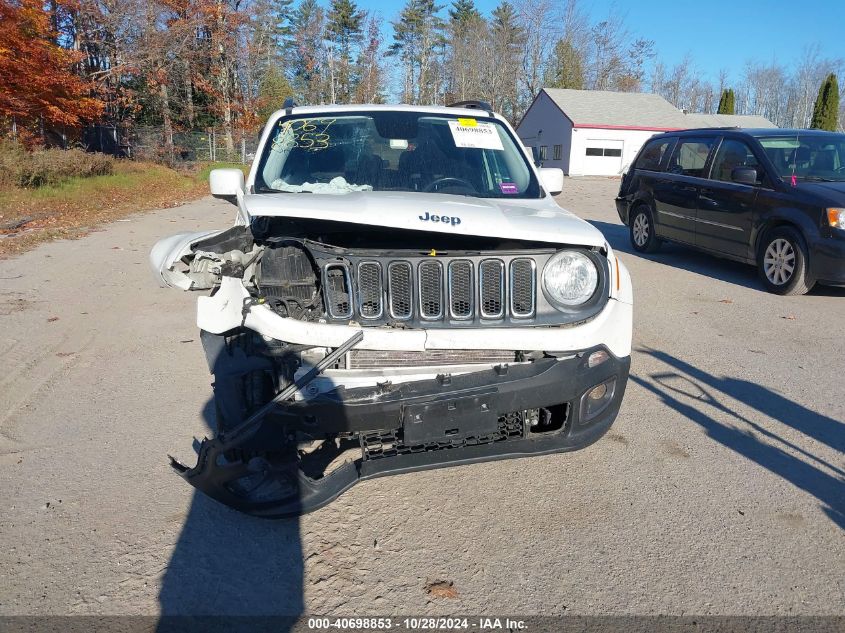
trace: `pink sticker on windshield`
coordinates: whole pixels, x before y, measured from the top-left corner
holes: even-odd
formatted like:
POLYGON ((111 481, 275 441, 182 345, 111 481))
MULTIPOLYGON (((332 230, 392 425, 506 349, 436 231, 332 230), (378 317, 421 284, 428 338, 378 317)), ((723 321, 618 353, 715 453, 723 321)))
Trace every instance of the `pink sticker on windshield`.
POLYGON ((518 194, 519 192, 517 185, 514 183, 501 182, 499 185, 502 194, 518 194))

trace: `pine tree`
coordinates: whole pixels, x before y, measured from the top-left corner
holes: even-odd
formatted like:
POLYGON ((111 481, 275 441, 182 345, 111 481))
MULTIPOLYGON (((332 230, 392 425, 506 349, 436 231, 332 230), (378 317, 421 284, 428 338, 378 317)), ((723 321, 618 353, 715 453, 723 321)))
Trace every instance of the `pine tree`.
POLYGON ((472 0, 455 0, 449 10, 447 53, 446 54, 447 93, 449 101, 460 101, 480 97, 483 81, 483 64, 467 63, 467 60, 479 60, 487 58, 483 49, 487 36, 487 24, 472 0))
POLYGON ((518 80, 521 70, 522 51, 525 40, 525 30, 521 27, 515 7, 508 0, 503 0, 492 13, 491 35, 492 41, 491 51, 494 62, 488 65, 489 70, 488 91, 484 96, 488 99, 493 107, 507 117, 511 122, 515 124, 520 105, 518 80))
POLYGON ((257 114, 262 121, 267 119, 273 112, 281 108, 287 98, 294 96, 294 92, 283 72, 273 65, 267 68, 260 84, 258 100, 259 102, 257 114))
POLYGON ((473 0, 454 0, 452 6, 449 10, 450 21, 461 30, 461 27, 465 27, 474 21, 481 18, 481 14, 475 6, 473 0))
POLYGON ((826 78, 820 87, 818 95, 815 104, 810 126, 811 128, 832 131, 837 131, 839 104, 839 94, 837 78, 835 74, 831 73, 826 78))
POLYGON ((733 89, 723 89, 720 99, 717 111, 718 114, 726 114, 731 115, 735 114, 735 97, 733 89))
POLYGON ((332 0, 327 17, 326 30, 326 38, 330 43, 329 49, 331 53, 329 70, 332 82, 333 102, 348 103, 351 99, 355 89, 352 73, 353 57, 352 50, 354 46, 360 44, 363 38, 363 25, 364 13, 359 10, 353 0, 332 0))
POLYGON ((553 88, 584 89, 585 83, 585 76, 584 61, 581 54, 568 39, 560 39, 555 45, 547 72, 545 82, 547 86, 553 88))
POLYGON ((400 56, 405 66, 402 97, 405 103, 437 103, 442 92, 440 81, 437 55, 444 42, 443 31, 443 20, 438 14, 444 6, 436 4, 435 0, 408 0, 401 12, 398 20, 392 23, 394 31, 394 43, 390 46, 389 54, 400 56))

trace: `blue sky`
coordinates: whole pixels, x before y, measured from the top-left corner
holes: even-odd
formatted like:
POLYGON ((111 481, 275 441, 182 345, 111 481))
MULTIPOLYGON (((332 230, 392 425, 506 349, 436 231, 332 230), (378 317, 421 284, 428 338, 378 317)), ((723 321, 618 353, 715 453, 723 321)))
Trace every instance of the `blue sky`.
MULTIPOLYGON (((845 58, 845 0, 817 0, 812 2, 745 0, 700 0, 696 2, 685 0, 641 0, 629 3, 607 0, 582 0, 578 3, 593 21, 599 21, 612 12, 621 12, 629 29, 634 36, 655 40, 657 56, 670 66, 678 62, 689 52, 704 78, 715 81, 721 68, 728 70, 730 79, 738 79, 747 60, 752 59, 764 63, 774 60, 790 68, 800 57, 805 46, 818 45, 822 57, 845 58)), ((388 22, 401 10, 405 0, 357 0, 361 8, 378 10, 388 22)), ((498 0, 475 0, 482 12, 488 13, 498 4, 498 0)))

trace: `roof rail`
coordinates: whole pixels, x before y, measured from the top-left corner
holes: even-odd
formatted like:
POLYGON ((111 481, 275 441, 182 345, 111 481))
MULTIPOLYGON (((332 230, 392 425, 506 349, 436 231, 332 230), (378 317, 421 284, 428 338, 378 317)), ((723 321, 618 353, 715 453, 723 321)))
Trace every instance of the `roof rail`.
POLYGON ((284 100, 282 108, 288 110, 298 106, 298 104, 294 101, 293 97, 289 97, 284 100))
POLYGON ((720 130, 727 130, 742 129, 741 126, 712 126, 710 127, 703 127, 683 128, 677 131, 687 132, 690 131, 697 131, 720 130))
POLYGON ((472 109, 486 110, 492 114, 493 109, 489 103, 478 100, 466 100, 447 104, 447 107, 463 108, 472 109))

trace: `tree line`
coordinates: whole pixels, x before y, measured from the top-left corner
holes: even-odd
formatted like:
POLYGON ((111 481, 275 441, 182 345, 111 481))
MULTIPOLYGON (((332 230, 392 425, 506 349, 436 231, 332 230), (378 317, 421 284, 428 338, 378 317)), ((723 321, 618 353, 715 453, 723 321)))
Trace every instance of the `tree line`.
MULTIPOLYGON (((290 96, 300 104, 401 102, 415 104, 437 104, 481 98, 516 124, 541 87, 656 92, 685 111, 713 113, 718 110, 763 115, 779 126, 809 127, 822 82, 843 70, 843 60, 823 57, 817 48, 809 48, 792 64, 747 62, 742 68, 722 70, 716 81, 706 80, 689 55, 671 65, 658 55, 659 43, 630 31, 621 12, 595 20, 574 0, 503 0, 487 15, 470 0, 452 0, 448 5, 432 0, 407 0, 393 20, 360 8, 354 0, 0 0, 0 120, 8 133, 43 140, 46 130, 77 130, 93 121, 121 127, 152 125, 162 128, 165 143, 172 142, 173 130, 219 128, 226 148, 233 149, 236 130, 254 130, 290 96)), ((845 118, 837 103, 830 115, 837 126, 845 118)))

